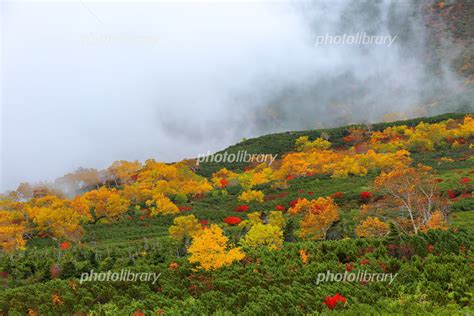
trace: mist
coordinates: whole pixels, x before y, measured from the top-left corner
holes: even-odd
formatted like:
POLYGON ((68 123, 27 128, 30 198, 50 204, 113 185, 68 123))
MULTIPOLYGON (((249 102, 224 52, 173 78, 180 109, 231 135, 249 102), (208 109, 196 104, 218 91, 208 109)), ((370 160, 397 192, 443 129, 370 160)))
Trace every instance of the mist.
POLYGON ((395 112, 400 118, 426 114, 421 106, 455 90, 462 80, 450 69, 450 62, 457 52, 451 48, 449 38, 439 45, 452 52, 449 58, 436 62, 429 58, 428 31, 420 12, 429 1, 318 1, 151 2, 99 2, 89 1, 39 2, 5 1, 1 8, 2 37, 1 90, 1 176, 0 191, 15 189, 20 182, 52 180, 80 167, 106 168, 115 160, 143 160, 151 158, 168 162, 195 157, 202 153, 220 150, 242 139, 272 132, 336 126, 351 123, 368 123, 383 119, 384 115, 395 112), (315 45, 317 36, 358 33, 397 36, 392 45, 315 45))

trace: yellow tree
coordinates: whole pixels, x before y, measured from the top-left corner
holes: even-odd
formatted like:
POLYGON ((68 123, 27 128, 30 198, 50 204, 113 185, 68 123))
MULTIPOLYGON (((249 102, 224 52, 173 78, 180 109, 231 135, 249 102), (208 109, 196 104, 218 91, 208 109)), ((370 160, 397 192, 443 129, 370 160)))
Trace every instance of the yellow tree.
POLYGON ((72 210, 73 210, 80 215, 82 221, 86 222, 89 221, 93 220, 93 218, 90 211, 89 206, 86 200, 83 196, 76 196, 71 202, 71 206, 72 210))
POLYGON ((376 237, 382 237, 388 234, 389 230, 389 226, 387 223, 383 222, 377 217, 369 217, 364 220, 361 224, 356 227, 356 235, 359 237, 369 237, 367 238, 376 237))
POLYGON ((271 211, 269 215, 268 222, 268 224, 276 226, 282 229, 285 228, 286 224, 286 220, 281 211, 271 211))
POLYGON ((160 214, 164 215, 167 214, 175 214, 179 213, 179 210, 177 206, 167 197, 162 193, 157 193, 153 195, 153 200, 148 200, 146 204, 149 206, 151 206, 151 210, 150 215, 154 216, 160 214))
POLYGON ((194 173, 187 165, 182 163, 172 164, 159 163, 153 160, 147 160, 144 167, 141 170, 138 175, 138 181, 140 189, 144 194, 149 196, 158 193, 162 193, 169 197, 171 197, 179 193, 189 195, 201 195, 211 191, 212 187, 206 179, 194 173))
POLYGON ((37 231, 49 234, 56 239, 66 239, 76 241, 82 237, 84 230, 80 225, 81 217, 78 213, 68 208, 58 208, 54 209, 47 207, 35 207, 32 212, 34 215, 33 222, 36 226, 37 231))
POLYGON ((23 215, 19 212, 15 211, 5 211, 1 210, 0 213, 0 247, 6 252, 12 252, 16 250, 21 250, 25 249, 26 243, 23 237, 28 231, 28 229, 24 221, 23 215))
POLYGON ((186 246, 192 237, 202 230, 202 226, 198 220, 194 215, 188 215, 186 216, 182 216, 176 217, 173 221, 173 225, 169 227, 169 233, 171 237, 177 241, 183 242, 186 246))
POLYGON ((126 184, 130 183, 133 178, 137 173, 140 169, 142 167, 140 162, 136 161, 131 162, 125 160, 115 161, 107 170, 110 175, 115 182, 117 186, 119 183, 126 184))
POLYGON ((242 246, 256 248, 254 247, 264 246, 271 250, 280 249, 283 243, 283 232, 280 227, 269 224, 258 223, 258 224, 252 226, 246 235, 242 238, 240 242, 242 246))
POLYGON ((32 199, 29 204, 33 207, 48 207, 54 209, 65 207, 69 207, 70 206, 70 202, 69 200, 60 198, 54 195, 48 195, 41 197, 32 199))
POLYGON ((83 196, 84 201, 88 206, 95 223, 101 219, 105 218, 110 220, 117 219, 119 216, 128 211, 128 208, 130 204, 130 201, 120 196, 117 190, 101 187, 100 189, 87 192, 83 196))
POLYGON ((320 137, 311 142, 308 137, 309 136, 301 136, 296 140, 295 144, 297 151, 321 150, 325 150, 330 148, 332 144, 328 141, 325 139, 320 137))
POLYGON ((205 270, 212 270, 217 269, 223 266, 229 265, 233 262, 243 259, 245 255, 239 248, 228 248, 228 238, 224 235, 222 229, 213 223, 208 229, 204 229, 196 234, 192 239, 192 243, 188 250, 191 255, 188 259, 190 263, 199 263, 198 268, 201 268, 205 270))
POLYGON ((339 208, 330 197, 326 198, 321 197, 316 200, 312 200, 312 206, 306 211, 304 216, 300 223, 299 236, 305 239, 325 239, 328 230, 334 222, 339 219, 339 208))

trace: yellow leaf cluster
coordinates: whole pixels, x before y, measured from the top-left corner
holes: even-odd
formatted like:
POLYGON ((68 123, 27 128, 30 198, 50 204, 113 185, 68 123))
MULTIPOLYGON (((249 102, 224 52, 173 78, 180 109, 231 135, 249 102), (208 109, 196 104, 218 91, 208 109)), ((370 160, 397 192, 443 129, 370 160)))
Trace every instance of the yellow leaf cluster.
POLYGON ((254 201, 259 202, 263 202, 264 200, 264 193, 261 191, 253 190, 250 190, 242 192, 238 199, 241 201, 249 203, 250 202, 254 201))
POLYGON ((208 229, 204 229, 196 234, 193 238, 192 243, 188 250, 191 255, 188 259, 190 263, 198 263, 198 268, 206 270, 212 270, 221 268, 223 266, 229 265, 236 261, 243 259, 245 255, 240 248, 229 248, 227 244, 229 239, 224 235, 222 229, 213 223, 208 229))
POLYGON ((296 176, 303 176, 309 173, 314 174, 330 174, 335 178, 342 178, 351 175, 362 176, 366 175, 369 170, 389 170, 410 164, 409 152, 404 150, 393 153, 380 153, 370 150, 366 153, 358 154, 352 151, 334 151, 326 150, 324 151, 317 151, 301 153, 291 153, 285 156, 281 162, 281 166, 275 173, 275 178, 284 179, 289 175, 296 176))
POLYGON ((158 193, 153 196, 153 200, 149 200, 146 204, 150 207, 154 202, 154 206, 151 209, 150 215, 155 216, 153 215, 164 214, 162 215, 169 214, 175 214, 179 213, 179 210, 177 206, 167 197, 162 193, 158 193))
POLYGON ((46 207, 35 207, 34 209, 35 217, 33 218, 33 222, 36 226, 38 231, 48 233, 58 239, 79 240, 81 237, 84 231, 80 224, 81 216, 76 212, 68 208, 63 208, 53 209, 46 207))
POLYGON ((252 226, 246 235, 242 238, 240 242, 242 246, 247 247, 253 248, 261 246, 264 246, 271 250, 275 250, 281 248, 283 241, 283 233, 280 227, 269 224, 266 225, 259 223, 252 226))
POLYGON ((297 151, 301 151, 320 150, 325 150, 330 148, 332 144, 328 141, 325 139, 320 137, 311 142, 308 137, 309 136, 301 136, 296 140, 295 144, 297 151))
POLYGON ((446 230, 449 228, 448 225, 447 220, 446 222, 445 217, 441 211, 436 211, 432 213, 430 218, 422 229, 423 231, 432 230, 446 230))
POLYGON ((449 120, 432 124, 421 122, 416 126, 411 128, 405 125, 393 127, 389 127, 382 131, 372 133, 370 141, 371 147, 378 152, 394 152, 401 149, 406 149, 418 151, 434 151, 436 145, 440 144, 447 141, 452 141, 451 147, 455 149, 462 146, 456 139, 462 138, 467 139, 474 135, 474 119, 469 115, 464 117, 463 121, 459 123, 449 120))
POLYGON ((128 211, 128 207, 130 206, 130 202, 127 198, 122 197, 116 189, 109 189, 105 187, 101 187, 101 188, 97 190, 93 190, 86 193, 82 196, 83 202, 87 204, 95 220, 102 218, 113 219, 117 219, 119 216, 128 211))
POLYGON ((194 235, 202 230, 202 226, 194 215, 189 215, 185 216, 181 216, 177 217, 173 220, 173 225, 169 227, 169 233, 172 238, 180 242, 184 241, 186 239, 192 238, 194 235))
POLYGON ((23 216, 20 212, 12 211, 0 211, 0 247, 6 252, 11 252, 17 250, 21 250, 25 249, 26 242, 23 238, 23 234, 25 234, 28 230, 24 222, 23 216))
POLYGON ((389 225, 376 217, 369 217, 364 220, 361 224, 356 227, 356 235, 359 237, 365 237, 369 238, 378 237, 382 237, 388 234, 389 230, 389 225))
MULTIPOLYGON (((248 219, 244 221, 241 222, 238 226, 242 228, 246 228, 249 229, 255 225, 260 224, 264 224, 264 222, 262 218, 261 217, 261 213, 257 212, 252 212, 247 215, 248 219)), ((286 226, 286 220, 283 215, 284 214, 280 211, 270 211, 268 218, 268 224, 271 225, 278 227, 282 229, 286 226)))

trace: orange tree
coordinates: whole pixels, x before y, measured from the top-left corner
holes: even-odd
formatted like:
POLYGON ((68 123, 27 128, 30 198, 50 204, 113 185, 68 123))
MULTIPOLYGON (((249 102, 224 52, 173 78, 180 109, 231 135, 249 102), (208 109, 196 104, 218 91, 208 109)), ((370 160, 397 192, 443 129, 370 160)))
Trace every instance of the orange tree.
POLYGON ((86 203, 89 209, 91 215, 95 223, 101 219, 105 218, 109 220, 117 219, 119 216, 128 211, 128 208, 130 204, 130 201, 120 195, 117 190, 113 189, 109 189, 105 187, 101 187, 100 189, 96 190, 90 191, 84 194, 82 198, 84 203, 86 203))
POLYGON ((378 192, 384 196, 375 206, 376 209, 382 209, 392 214, 402 214, 400 222, 398 223, 409 222, 409 228, 402 224, 399 226, 406 232, 412 232, 416 234, 430 223, 434 223, 435 219, 431 219, 434 214, 443 214, 443 217, 447 216, 448 208, 447 201, 441 197, 436 180, 431 173, 431 168, 419 164, 417 168, 406 167, 393 170, 387 173, 383 173, 375 179, 375 186, 378 192))
POLYGON ((304 213, 303 219, 300 222, 299 236, 305 239, 326 239, 326 233, 333 223, 339 219, 339 208, 330 197, 325 198, 321 197, 317 199, 309 201, 305 199, 300 199, 296 205, 287 211, 291 214, 304 213))

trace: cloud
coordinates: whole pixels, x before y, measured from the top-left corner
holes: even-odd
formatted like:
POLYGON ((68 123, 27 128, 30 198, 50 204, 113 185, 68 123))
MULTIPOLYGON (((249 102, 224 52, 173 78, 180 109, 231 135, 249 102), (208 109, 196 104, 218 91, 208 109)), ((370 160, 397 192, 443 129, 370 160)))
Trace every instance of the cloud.
POLYGON ((410 113, 415 105, 421 104, 457 84, 457 78, 446 67, 435 82, 425 61, 426 33, 420 16, 412 16, 420 8, 407 2, 385 0, 380 2, 334 1, 268 2, 134 2, 4 2, 2 9, 3 30, 2 87, 2 181, 0 190, 13 189, 22 181, 37 181, 56 178, 81 166, 103 168, 120 159, 174 161, 223 148, 243 138, 276 131, 332 126, 352 122, 378 120, 388 112, 410 113), (316 35, 352 33, 365 32, 376 35, 398 35, 392 46, 315 45, 316 35))

